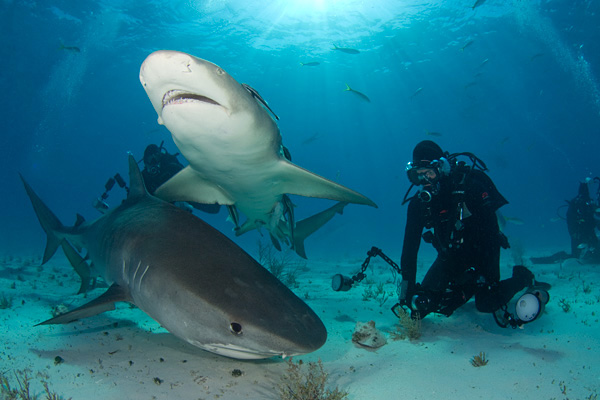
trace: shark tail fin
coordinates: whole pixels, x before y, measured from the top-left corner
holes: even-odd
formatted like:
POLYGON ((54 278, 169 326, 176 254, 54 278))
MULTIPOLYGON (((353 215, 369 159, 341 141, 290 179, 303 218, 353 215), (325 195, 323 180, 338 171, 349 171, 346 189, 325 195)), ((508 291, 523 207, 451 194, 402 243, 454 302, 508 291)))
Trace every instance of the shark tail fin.
POLYGON ((61 244, 64 253, 67 258, 72 266, 80 277, 81 279, 81 285, 78 294, 86 293, 88 291, 90 284, 90 280, 91 274, 89 266, 85 260, 73 247, 67 240, 63 240, 61 244))
POLYGON ((62 235, 57 234, 65 229, 65 228, 56 216, 45 204, 25 180, 21 174, 20 176, 38 219, 43 229, 47 235, 47 242, 43 257, 42 264, 44 264, 51 259, 54 254, 55 254, 63 239, 62 235))
POLYGON ((145 186, 142 175, 140 171, 137 163, 131 153, 128 157, 129 171, 129 189, 127 199, 129 200, 134 199, 132 200, 138 199, 142 197, 149 196, 145 186))
POLYGON ((343 214, 343 209, 349 203, 345 202, 338 202, 333 206, 312 216, 298 222, 294 231, 293 240, 293 248, 299 256, 305 259, 307 258, 304 244, 304 240, 330 220, 337 214, 343 214))

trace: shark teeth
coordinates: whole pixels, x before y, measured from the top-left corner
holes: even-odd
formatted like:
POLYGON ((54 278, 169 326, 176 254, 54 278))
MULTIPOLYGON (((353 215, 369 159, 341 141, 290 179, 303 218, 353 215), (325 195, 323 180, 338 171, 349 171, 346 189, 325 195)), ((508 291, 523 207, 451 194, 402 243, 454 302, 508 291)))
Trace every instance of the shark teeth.
POLYGON ((220 105, 219 103, 205 96, 200 95, 187 92, 180 90, 171 90, 166 92, 162 100, 162 107, 173 104, 180 104, 199 101, 202 102, 216 105, 220 105))

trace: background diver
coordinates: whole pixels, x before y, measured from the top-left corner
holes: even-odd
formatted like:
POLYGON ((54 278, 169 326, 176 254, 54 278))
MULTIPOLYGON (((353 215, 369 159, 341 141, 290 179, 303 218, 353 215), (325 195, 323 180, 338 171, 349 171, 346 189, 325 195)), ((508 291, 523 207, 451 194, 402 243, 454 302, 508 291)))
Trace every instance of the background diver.
POLYGON ((566 221, 571 243, 571 254, 561 251, 550 256, 544 257, 531 258, 532 263, 537 264, 547 264, 561 261, 570 258, 577 258, 583 261, 594 263, 600 263, 600 254, 599 241, 596 231, 600 226, 600 214, 598 210, 600 197, 600 178, 596 177, 592 179, 587 177, 583 182, 580 182, 577 196, 571 200, 567 200, 567 204, 566 221), (590 196, 590 186, 593 182, 599 184, 595 201, 590 196))
MULTIPOLYGON (((160 145, 150 144, 145 148, 143 158, 138 163, 143 162, 144 166, 141 172, 146 189, 151 194, 155 193, 156 189, 172 177, 183 168, 177 157, 180 153, 171 154, 165 149, 163 140, 160 145)), ((98 198, 94 201, 94 207, 103 213, 110 207, 106 202, 110 190, 117 184, 122 188, 128 189, 122 177, 117 173, 115 176, 108 179, 105 185, 105 192, 98 198)), ((203 204, 192 202, 175 202, 176 205, 191 212, 193 208, 209 213, 214 214, 218 213, 220 209, 220 205, 216 204, 203 204)))
POLYGON ((503 327, 510 326, 515 327, 534 320, 542 313, 543 307, 549 298, 547 291, 549 285, 536 281, 533 273, 523 265, 514 266, 511 278, 500 280, 499 264, 501 247, 509 248, 508 239, 500 232, 495 211, 509 202, 499 193, 492 181, 484 172, 487 168, 483 162, 471 153, 448 154, 432 141, 426 140, 417 144, 413 151, 413 161, 408 163, 406 171, 411 184, 403 202, 409 202, 401 261, 402 281, 399 305, 410 309, 413 317, 423 318, 430 313, 438 313, 448 316, 474 296, 477 309, 481 312, 494 314, 497 323, 503 327), (420 284, 416 283, 417 257, 421 239, 433 245, 439 254, 420 284), (530 289, 517 302, 516 315, 507 312, 507 304, 516 294, 526 288, 530 289), (420 186, 419 192, 410 199, 406 199, 413 186, 420 186), (458 156, 466 156, 473 162, 470 167, 463 161, 457 162, 458 156), (531 302, 519 301, 528 295, 531 302))

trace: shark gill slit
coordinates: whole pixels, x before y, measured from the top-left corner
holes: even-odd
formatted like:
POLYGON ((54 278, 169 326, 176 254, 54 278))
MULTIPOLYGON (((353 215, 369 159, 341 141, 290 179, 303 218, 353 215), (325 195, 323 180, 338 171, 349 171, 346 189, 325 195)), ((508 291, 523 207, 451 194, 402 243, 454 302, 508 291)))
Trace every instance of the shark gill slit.
POLYGON ((146 265, 145 269, 140 278, 138 282, 138 291, 141 291, 141 287, 142 281, 145 275, 149 269, 150 267, 150 265, 146 265))
POLYGON ((134 282, 138 271, 141 265, 141 260, 140 260, 136 269, 134 273, 131 282, 132 280, 132 284, 134 282))

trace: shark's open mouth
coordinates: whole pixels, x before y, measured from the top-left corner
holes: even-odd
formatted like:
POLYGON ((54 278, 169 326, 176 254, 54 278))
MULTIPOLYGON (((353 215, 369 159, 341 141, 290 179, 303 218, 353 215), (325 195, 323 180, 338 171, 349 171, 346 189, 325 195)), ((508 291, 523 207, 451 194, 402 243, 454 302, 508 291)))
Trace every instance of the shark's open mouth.
POLYGON ((170 90, 163 96, 162 103, 163 108, 168 105, 173 104, 180 104, 188 102, 194 102, 198 101, 216 105, 220 105, 219 103, 208 97, 192 93, 186 92, 179 90, 170 90))

